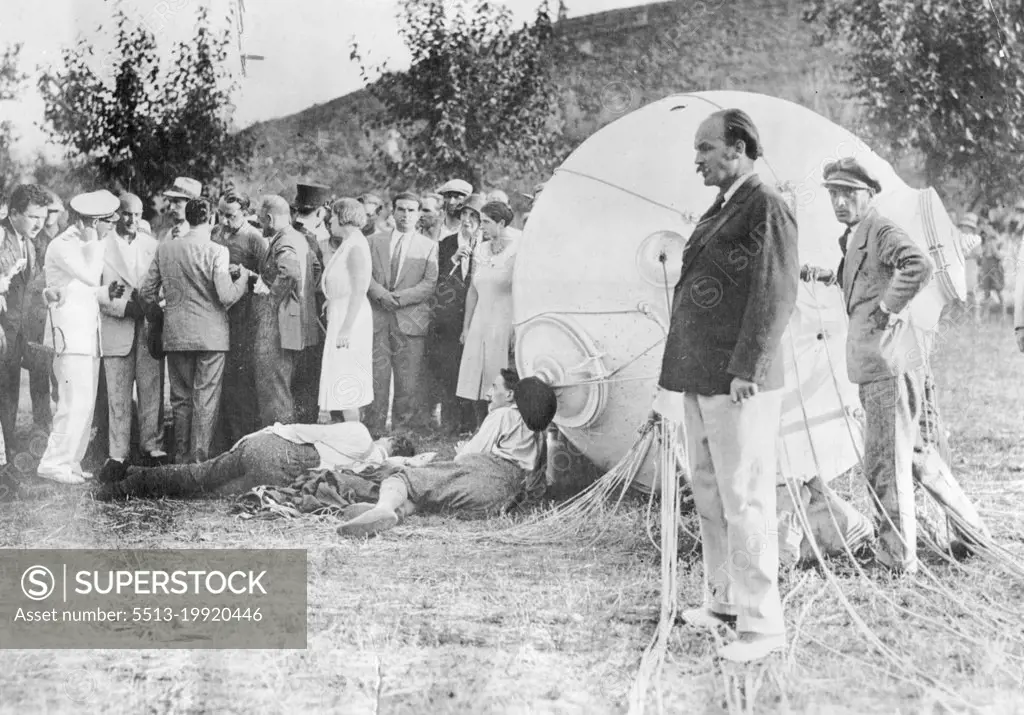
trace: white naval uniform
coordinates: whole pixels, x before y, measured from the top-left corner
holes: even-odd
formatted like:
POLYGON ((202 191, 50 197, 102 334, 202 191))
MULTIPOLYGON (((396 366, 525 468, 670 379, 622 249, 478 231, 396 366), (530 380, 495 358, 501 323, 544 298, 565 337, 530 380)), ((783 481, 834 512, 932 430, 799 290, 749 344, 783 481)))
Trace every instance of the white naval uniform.
POLYGON ((83 476, 81 462, 86 452, 91 431, 100 362, 100 302, 109 302, 107 291, 101 284, 104 256, 104 242, 96 239, 83 243, 78 226, 72 225, 50 243, 46 251, 45 274, 47 288, 60 288, 63 299, 48 310, 44 339, 55 351, 53 370, 59 385, 59 398, 45 452, 40 462, 38 471, 41 476, 65 476, 64 481, 76 481, 71 475, 83 476))

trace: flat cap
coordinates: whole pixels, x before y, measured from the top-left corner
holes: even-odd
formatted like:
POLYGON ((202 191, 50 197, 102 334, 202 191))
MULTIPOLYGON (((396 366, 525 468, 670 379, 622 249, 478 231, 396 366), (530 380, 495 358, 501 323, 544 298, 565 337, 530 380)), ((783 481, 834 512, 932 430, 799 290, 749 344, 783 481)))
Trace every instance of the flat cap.
POLYGON ((109 216, 117 212, 120 206, 120 201, 115 195, 106 190, 102 190, 77 195, 70 200, 70 207, 78 214, 86 218, 100 218, 109 216))
POLYGON ((844 157, 826 165, 823 173, 825 187, 835 186, 870 190, 878 194, 881 190, 881 184, 862 164, 852 157, 844 157))
POLYGON ((436 190, 441 195, 452 193, 468 196, 473 192, 473 188, 471 184, 461 179, 453 179, 446 182, 436 190))
POLYGON ((461 207, 461 212, 468 209, 473 211, 479 215, 487 202, 486 197, 482 194, 472 194, 464 201, 461 207))

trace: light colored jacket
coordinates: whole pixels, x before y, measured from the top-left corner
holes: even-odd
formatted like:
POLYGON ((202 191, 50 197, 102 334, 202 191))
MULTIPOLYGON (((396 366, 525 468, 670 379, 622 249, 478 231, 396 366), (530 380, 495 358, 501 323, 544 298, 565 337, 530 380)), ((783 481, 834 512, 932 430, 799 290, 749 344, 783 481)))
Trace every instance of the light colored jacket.
POLYGON ((841 279, 849 320, 847 346, 848 378, 857 385, 904 374, 921 357, 906 307, 927 283, 933 272, 932 261, 909 237, 901 228, 872 209, 860 223, 848 241, 848 250, 841 266, 841 279), (871 315, 883 300, 894 318, 890 319, 890 328, 879 329, 871 315))
POLYGON ((179 239, 160 242, 139 294, 143 304, 150 307, 157 304, 162 286, 165 301, 164 316, 163 348, 165 352, 196 351, 227 351, 229 347, 229 326, 227 310, 247 291, 247 274, 244 270, 238 280, 232 281, 229 271, 229 249, 211 242, 209 226, 198 226, 179 239))
POLYGON ((407 239, 401 268, 392 291, 388 290, 391 274, 390 245, 392 234, 390 230, 376 233, 370 239, 372 274, 368 295, 371 304, 375 329, 395 317, 400 334, 412 336, 425 336, 429 329, 432 312, 431 299, 434 293, 438 277, 438 244, 420 233, 414 233, 407 239), (394 312, 382 309, 380 298, 393 291, 398 298, 400 308, 394 312))
MULTIPOLYGON (((140 290, 152 264, 159 244, 155 238, 140 231, 130 244, 113 230, 103 241, 104 249, 104 259, 102 283, 107 284, 114 280, 127 286, 121 298, 101 303, 101 341, 102 355, 110 357, 123 357, 128 355, 134 347, 136 338, 136 320, 124 317, 125 309, 133 290, 140 290)), ((147 323, 139 334, 142 341, 146 340, 147 323)))
POLYGON ((60 288, 63 300, 49 308, 44 332, 44 344, 54 349, 57 355, 101 356, 99 339, 101 302, 109 303, 108 291, 101 283, 103 267, 104 243, 98 239, 83 243, 78 225, 71 225, 48 245, 45 257, 46 288, 60 288))

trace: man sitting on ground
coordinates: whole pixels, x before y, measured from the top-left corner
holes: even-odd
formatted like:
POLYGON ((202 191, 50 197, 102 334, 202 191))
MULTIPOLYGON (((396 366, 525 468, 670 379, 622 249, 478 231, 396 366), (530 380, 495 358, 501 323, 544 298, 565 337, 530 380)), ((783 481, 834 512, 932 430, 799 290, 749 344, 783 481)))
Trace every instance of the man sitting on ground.
POLYGON ((202 463, 160 466, 151 468, 129 468, 125 479, 102 486, 95 495, 98 500, 109 501, 130 497, 145 498, 163 497, 192 498, 208 495, 225 496, 243 493, 258 485, 287 486, 311 469, 349 468, 368 463, 381 465, 390 457, 415 455, 415 445, 405 436, 399 435, 374 441, 366 427, 357 421, 323 425, 278 423, 243 437, 227 452, 202 463))
POLYGON ((406 516, 414 512, 454 512, 463 518, 484 518, 501 513, 514 506, 539 499, 545 488, 545 432, 558 408, 553 389, 536 377, 520 380, 515 370, 502 369, 487 394, 490 412, 475 435, 458 449, 454 461, 431 464, 421 467, 396 467, 385 473, 376 505, 358 504, 346 509, 345 516, 350 519, 339 527, 338 534, 352 537, 371 536, 395 526, 406 516))

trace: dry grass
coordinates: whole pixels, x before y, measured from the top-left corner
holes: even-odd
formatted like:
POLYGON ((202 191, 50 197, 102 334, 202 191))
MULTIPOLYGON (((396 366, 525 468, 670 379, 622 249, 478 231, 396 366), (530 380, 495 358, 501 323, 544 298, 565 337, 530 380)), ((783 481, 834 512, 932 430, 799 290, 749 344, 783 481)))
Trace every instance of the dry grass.
MULTIPOLYGON (((624 713, 630 681, 655 625, 643 615, 658 604, 659 556, 644 532, 644 501, 632 502, 610 519, 606 537, 592 547, 569 542, 557 548, 508 546, 479 539, 480 531, 504 526, 419 517, 372 542, 341 541, 334 536, 333 520, 243 521, 225 516, 226 502, 142 502, 123 507, 95 503, 83 489, 52 488, 38 499, 0 506, 0 543, 7 547, 176 547, 201 548, 301 546, 308 549, 308 649, 304 651, 0 651, 0 712, 209 713, 254 712, 441 713, 624 713)), ((932 562, 935 578, 860 577, 842 558, 830 564, 856 612, 909 669, 932 676, 932 686, 880 656, 858 632, 836 594, 817 571, 792 571, 783 580, 791 648, 764 671, 752 705, 755 712, 842 713, 971 710, 998 713, 1024 712, 1024 620, 1020 615, 1024 586, 977 562, 956 568, 932 562)), ((998 541, 1022 556, 1024 476, 1019 470, 1024 356, 1017 354, 1009 325, 963 326, 934 359, 958 473, 979 501, 998 541)), ((661 687, 667 712, 725 712, 734 707, 731 675, 712 659, 714 641, 682 626, 675 629, 661 687)), ((685 567, 680 598, 690 602, 699 598, 700 562, 685 567)))

